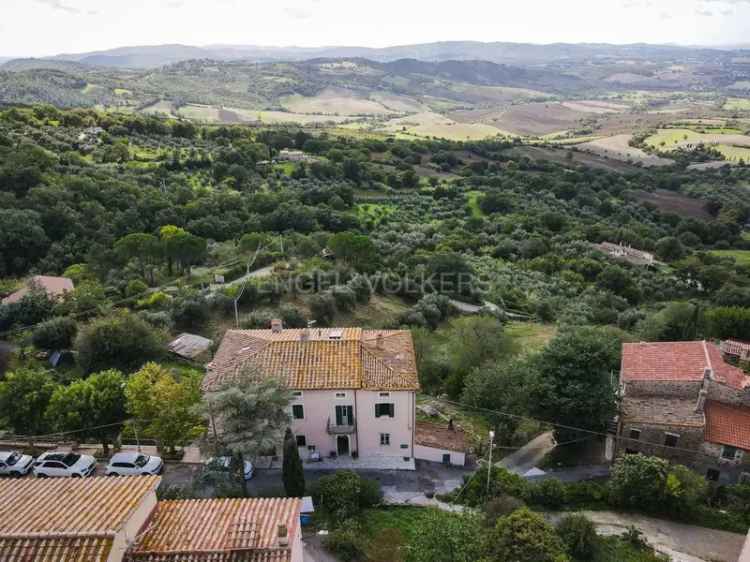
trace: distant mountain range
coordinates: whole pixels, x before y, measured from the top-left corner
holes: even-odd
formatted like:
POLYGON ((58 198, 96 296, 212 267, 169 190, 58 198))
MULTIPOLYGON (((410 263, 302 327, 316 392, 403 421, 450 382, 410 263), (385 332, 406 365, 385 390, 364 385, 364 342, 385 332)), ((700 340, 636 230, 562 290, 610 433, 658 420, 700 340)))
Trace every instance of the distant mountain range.
MULTIPOLYGON (((192 59, 210 59, 220 61, 242 60, 260 62, 297 61, 318 58, 363 58, 378 62, 388 62, 401 59, 414 59, 432 62, 455 60, 480 60, 504 64, 528 65, 578 63, 582 61, 611 61, 621 59, 661 62, 677 59, 684 60, 711 61, 737 55, 737 50, 667 45, 633 44, 627 45, 597 44, 574 44, 560 43, 543 45, 523 43, 460 41, 450 41, 379 48, 354 47, 275 47, 231 45, 211 45, 202 47, 183 45, 136 46, 73 54, 61 54, 45 59, 76 62, 91 66, 101 66, 113 68, 152 68, 192 59)), ((746 50, 742 53, 747 56, 750 52, 746 50)))

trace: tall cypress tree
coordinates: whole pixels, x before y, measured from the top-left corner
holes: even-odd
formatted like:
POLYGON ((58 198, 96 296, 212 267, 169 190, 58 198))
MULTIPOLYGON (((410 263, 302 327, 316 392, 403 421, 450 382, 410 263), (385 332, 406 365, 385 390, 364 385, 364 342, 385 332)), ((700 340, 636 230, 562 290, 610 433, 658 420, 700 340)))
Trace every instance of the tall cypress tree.
POLYGON ((284 442, 283 465, 282 479, 287 496, 292 497, 303 497, 305 490, 305 480, 302 462, 299 455, 295 437, 292 433, 291 429, 287 429, 284 442))

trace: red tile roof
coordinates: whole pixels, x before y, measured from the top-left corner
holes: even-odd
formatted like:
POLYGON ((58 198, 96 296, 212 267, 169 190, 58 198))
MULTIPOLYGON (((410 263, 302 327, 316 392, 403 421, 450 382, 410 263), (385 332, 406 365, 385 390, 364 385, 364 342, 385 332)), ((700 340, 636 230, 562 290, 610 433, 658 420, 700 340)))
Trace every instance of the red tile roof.
POLYGON ((2 304, 10 304, 18 302, 32 290, 33 286, 43 290, 52 298, 62 297, 66 292, 70 292, 74 290, 74 285, 71 279, 64 277, 42 276, 33 276, 29 281, 26 286, 13 293, 2 300, 2 304))
POLYGON ((301 500, 294 498, 243 498, 239 499, 213 499, 160 501, 157 506, 148 525, 128 554, 128 560, 135 562, 180 562, 196 560, 259 562, 286 562, 291 559, 291 547, 299 527, 301 500), (289 546, 278 545, 277 531, 279 525, 285 525, 288 532, 289 546))
POLYGON ((231 330, 226 333, 213 361, 209 365, 202 387, 207 391, 215 390, 242 377, 244 369, 255 367, 261 376, 280 376, 289 388, 300 390, 349 389, 393 390, 415 390, 419 388, 413 342, 410 331, 364 331, 360 328, 303 330, 293 329, 276 332, 269 330, 231 330))
POLYGON ((639 381, 693 381, 698 382, 702 380, 706 369, 712 369, 713 380, 737 389, 742 389, 750 384, 750 377, 746 376, 742 370, 729 364, 724 361, 719 347, 712 343, 703 341, 682 342, 624 343, 622 349, 621 378, 622 382, 639 381))
POLYGON ((140 477, 112 478, 21 479, 0 481, 0 503, 4 514, 0 519, 0 560, 7 562, 39 560, 46 562, 90 562, 107 560, 115 537, 131 517, 146 495, 155 492, 161 477, 140 477))
POLYGON ((706 418, 706 423, 704 439, 709 442, 732 446, 750 451, 750 408, 730 405, 713 401, 707 401, 705 406, 706 418))

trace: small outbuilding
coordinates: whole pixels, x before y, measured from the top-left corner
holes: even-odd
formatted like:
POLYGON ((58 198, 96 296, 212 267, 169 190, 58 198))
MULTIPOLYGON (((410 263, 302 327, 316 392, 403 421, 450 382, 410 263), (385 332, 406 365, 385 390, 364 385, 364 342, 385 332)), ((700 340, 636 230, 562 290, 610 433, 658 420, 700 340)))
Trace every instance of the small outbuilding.
POLYGON ((447 465, 464 466, 466 461, 466 439, 464 431, 450 423, 443 425, 437 423, 418 421, 416 425, 414 455, 416 459, 442 463, 447 465))
POLYGON ((34 290, 44 291, 51 300, 59 300, 63 298, 65 294, 74 291, 74 284, 71 279, 64 277, 59 277, 38 275, 31 278, 24 287, 2 299, 2 304, 7 305, 13 304, 21 301, 27 295, 34 290))
POLYGON ((186 333, 182 333, 168 345, 168 349, 173 353, 183 358, 193 360, 208 352, 213 344, 212 340, 198 335, 186 333))

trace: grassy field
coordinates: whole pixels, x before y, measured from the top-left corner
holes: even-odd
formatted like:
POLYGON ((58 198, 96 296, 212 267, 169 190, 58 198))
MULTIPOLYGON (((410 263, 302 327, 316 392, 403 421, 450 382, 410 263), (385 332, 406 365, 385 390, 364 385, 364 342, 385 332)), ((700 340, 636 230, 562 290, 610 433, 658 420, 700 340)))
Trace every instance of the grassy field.
POLYGON ((472 216, 476 218, 481 218, 485 216, 481 209, 479 205, 479 197, 483 194, 478 191, 471 191, 467 193, 467 205, 471 212, 472 216))
POLYGON ((327 89, 314 96, 310 97, 297 94, 285 97, 280 99, 281 106, 293 113, 309 114, 340 115, 354 116, 359 115, 386 115, 395 113, 379 102, 354 96, 347 92, 333 89, 327 89))
POLYGON ((745 147, 730 145, 717 145, 715 148, 722 153, 727 161, 737 161, 743 160, 746 162, 750 162, 750 147, 745 147))
POLYGON ((750 266, 750 250, 714 250, 709 253, 721 257, 731 257, 735 259, 737 264, 745 266, 750 266))
POLYGON ((647 138, 645 142, 652 147, 660 151, 668 151, 683 147, 700 143, 709 144, 723 155, 727 161, 750 160, 750 137, 738 133, 738 129, 722 128, 711 128, 704 132, 699 132, 692 129, 682 128, 661 129, 655 134, 647 138))
POLYGON ((516 341, 522 353, 532 353, 541 350, 557 333, 556 325, 531 322, 512 321, 507 324, 506 329, 506 333, 516 341))

